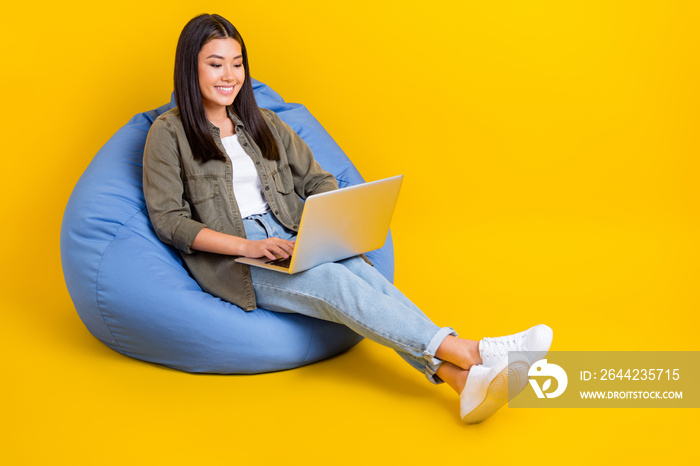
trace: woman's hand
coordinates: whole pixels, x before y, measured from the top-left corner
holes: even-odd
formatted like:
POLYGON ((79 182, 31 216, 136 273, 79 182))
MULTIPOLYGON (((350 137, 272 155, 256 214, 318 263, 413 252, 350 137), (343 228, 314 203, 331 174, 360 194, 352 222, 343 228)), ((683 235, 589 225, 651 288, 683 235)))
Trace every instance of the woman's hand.
POLYGON ((221 254, 247 257, 254 258, 266 257, 273 260, 279 257, 286 258, 290 256, 294 248, 295 242, 275 237, 262 240, 255 240, 253 241, 204 228, 197 235, 192 245, 192 249, 221 254))
POLYGON ((266 257, 272 260, 279 258, 277 257, 288 258, 292 253, 296 242, 274 237, 273 237, 262 240, 246 240, 246 242, 243 246, 241 251, 243 256, 253 258, 266 257))

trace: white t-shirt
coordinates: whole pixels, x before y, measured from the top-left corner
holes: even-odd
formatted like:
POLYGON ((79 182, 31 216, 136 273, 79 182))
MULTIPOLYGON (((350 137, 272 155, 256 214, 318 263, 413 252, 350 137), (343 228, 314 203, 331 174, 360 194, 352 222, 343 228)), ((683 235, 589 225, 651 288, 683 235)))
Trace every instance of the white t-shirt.
POLYGON ((226 152, 232 163, 233 167, 233 188, 235 197, 239 207, 242 218, 257 214, 262 214, 268 211, 269 207, 262 193, 262 185, 253 161, 244 151, 239 142, 236 133, 232 136, 226 137, 221 139, 226 152))

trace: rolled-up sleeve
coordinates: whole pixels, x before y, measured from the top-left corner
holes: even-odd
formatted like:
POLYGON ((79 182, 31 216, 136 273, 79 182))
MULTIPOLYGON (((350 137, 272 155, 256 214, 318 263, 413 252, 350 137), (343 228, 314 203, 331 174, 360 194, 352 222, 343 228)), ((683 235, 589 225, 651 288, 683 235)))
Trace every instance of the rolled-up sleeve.
POLYGON ((174 129, 170 127, 168 122, 161 119, 156 119, 149 132, 144 150, 143 167, 143 187, 146 204, 151 221, 158 236, 163 241, 188 254, 195 252, 190 248, 197 234, 207 225, 192 219, 190 206, 184 197, 184 187, 182 179, 179 145, 174 129))

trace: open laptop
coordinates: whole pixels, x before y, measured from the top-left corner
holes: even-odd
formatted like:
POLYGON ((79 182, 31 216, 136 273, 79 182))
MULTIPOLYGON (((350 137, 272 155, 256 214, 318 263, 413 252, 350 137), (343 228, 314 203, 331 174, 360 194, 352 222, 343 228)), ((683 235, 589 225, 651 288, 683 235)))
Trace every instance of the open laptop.
POLYGON ((403 178, 403 174, 394 177, 309 196, 305 203, 293 254, 287 266, 275 264, 281 261, 272 261, 266 257, 256 259, 244 257, 237 258, 236 261, 285 273, 294 274, 324 263, 337 261, 382 247, 386 239, 403 178))

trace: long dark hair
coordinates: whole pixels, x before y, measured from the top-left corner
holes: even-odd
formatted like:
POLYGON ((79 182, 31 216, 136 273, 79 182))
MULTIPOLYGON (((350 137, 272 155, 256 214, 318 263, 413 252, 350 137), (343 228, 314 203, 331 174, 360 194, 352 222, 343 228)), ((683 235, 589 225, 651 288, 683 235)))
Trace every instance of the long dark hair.
POLYGON ((174 77, 174 88, 175 98, 186 135, 195 159, 202 162, 213 160, 226 160, 225 156, 216 144, 211 132, 204 108, 199 84, 198 65, 198 56, 201 49, 205 44, 214 39, 233 38, 241 47, 245 78, 244 82, 230 109, 241 119, 247 131, 261 150, 264 157, 270 160, 279 160, 279 151, 273 135, 266 123, 256 102, 252 88, 246 47, 240 34, 229 21, 218 15, 203 14, 194 18, 187 23, 180 35, 176 50, 174 77))

